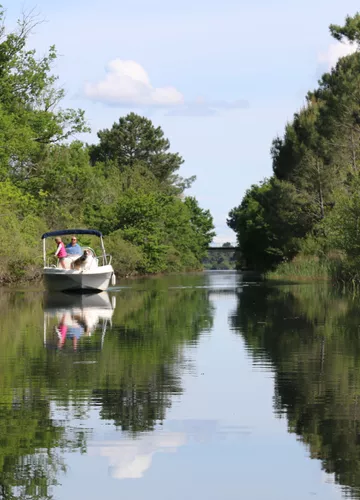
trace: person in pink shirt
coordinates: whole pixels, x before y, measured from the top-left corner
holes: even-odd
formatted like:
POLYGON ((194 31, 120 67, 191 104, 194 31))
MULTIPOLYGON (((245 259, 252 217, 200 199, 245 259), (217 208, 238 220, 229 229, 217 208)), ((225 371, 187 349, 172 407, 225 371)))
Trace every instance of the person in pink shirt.
POLYGON ((65 259, 67 256, 67 254, 64 243, 63 243, 61 238, 56 236, 55 241, 58 246, 57 249, 55 253, 55 257, 58 257, 60 264, 63 269, 66 269, 65 260, 65 259))

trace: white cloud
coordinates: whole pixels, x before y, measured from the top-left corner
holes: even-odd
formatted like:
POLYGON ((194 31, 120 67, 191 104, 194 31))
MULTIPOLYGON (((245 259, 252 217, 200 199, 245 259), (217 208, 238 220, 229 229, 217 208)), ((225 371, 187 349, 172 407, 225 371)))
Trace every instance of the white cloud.
POLYGON ((342 57, 349 55, 353 53, 357 50, 357 46, 348 42, 339 43, 338 41, 334 43, 330 44, 326 52, 323 52, 318 55, 318 62, 322 64, 326 64, 329 70, 336 66, 337 61, 342 57))
POLYGON ((107 73, 104 79, 97 83, 85 83, 85 95, 92 100, 99 101, 119 106, 123 105, 140 106, 168 106, 182 104, 184 100, 183 96, 176 88, 169 86, 156 88, 151 85, 149 77, 147 73, 141 65, 134 61, 128 60, 115 59, 110 62, 107 67, 107 73))
POLYGON ((89 453, 93 456, 99 455, 107 458, 109 462, 111 476, 116 479, 135 479, 143 477, 143 474, 150 468, 154 454, 160 452, 175 453, 177 449, 186 443, 186 437, 185 433, 169 432, 156 435, 149 434, 141 437, 135 440, 125 439, 118 441, 113 441, 96 443, 89 447, 89 453))
POLYGON ((226 100, 209 100, 199 97, 193 101, 186 101, 182 93, 172 86, 162 87, 152 87, 150 80, 149 75, 141 65, 134 61, 128 60, 115 59, 109 62, 107 66, 107 71, 104 79, 96 83, 86 83, 84 90, 86 97, 94 101, 101 102, 113 106, 126 107, 164 108, 168 109, 168 115, 175 116, 212 116, 217 114, 218 110, 222 110, 243 109, 249 106, 248 102, 244 100, 224 101, 226 100))

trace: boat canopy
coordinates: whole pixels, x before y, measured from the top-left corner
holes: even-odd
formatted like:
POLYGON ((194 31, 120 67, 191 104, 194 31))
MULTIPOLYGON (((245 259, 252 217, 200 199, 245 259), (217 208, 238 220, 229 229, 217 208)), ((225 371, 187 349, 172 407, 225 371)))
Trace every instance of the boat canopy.
POLYGON ((102 234, 100 231, 88 229, 64 229, 66 230, 61 230, 53 231, 45 233, 41 236, 41 239, 45 239, 49 237, 65 235, 80 234, 85 234, 94 235, 99 237, 102 238, 102 234))

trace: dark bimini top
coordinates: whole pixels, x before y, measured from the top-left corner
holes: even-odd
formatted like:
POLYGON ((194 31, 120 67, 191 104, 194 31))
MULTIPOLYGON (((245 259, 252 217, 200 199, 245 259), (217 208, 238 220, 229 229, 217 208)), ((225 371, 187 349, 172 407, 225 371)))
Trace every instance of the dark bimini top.
POLYGON ((80 234, 87 234, 94 235, 100 237, 102 237, 102 233, 100 231, 88 229, 64 229, 66 230, 61 230, 53 231, 45 233, 41 236, 41 240, 49 237, 65 235, 80 234))

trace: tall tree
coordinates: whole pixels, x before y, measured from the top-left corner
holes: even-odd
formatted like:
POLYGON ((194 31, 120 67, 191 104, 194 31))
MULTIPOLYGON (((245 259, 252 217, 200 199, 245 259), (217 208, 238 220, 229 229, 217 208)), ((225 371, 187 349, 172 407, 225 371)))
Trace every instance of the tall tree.
POLYGON ((100 143, 90 147, 90 154, 92 163, 115 161, 119 168, 126 166, 134 166, 137 164, 144 164, 153 174, 159 181, 165 181, 180 168, 183 160, 179 154, 169 152, 170 146, 169 140, 164 137, 164 133, 160 127, 155 127, 149 119, 140 116, 132 112, 125 117, 121 117, 117 123, 114 123, 111 129, 105 129, 98 132, 100 143))
POLYGON ((14 178, 27 179, 36 174, 38 160, 45 148, 52 144, 61 142, 76 133, 87 130, 83 111, 68 109, 62 110, 59 105, 64 95, 64 90, 56 87, 57 78, 51 73, 51 67, 57 56, 55 47, 50 47, 48 54, 41 58, 37 58, 35 50, 27 50, 26 46, 30 32, 37 22, 30 16, 25 16, 19 20, 17 29, 10 33, 6 32, 4 22, 4 11, 0 6, 0 137, 2 146, 0 150, 0 174, 3 178, 10 173, 14 178))
POLYGON ((253 185, 247 192, 239 206, 230 211, 227 223, 232 230, 236 233, 241 253, 241 258, 245 260, 247 266, 262 272, 272 269, 282 261, 294 257, 300 248, 300 241, 312 227, 312 218, 309 209, 309 199, 298 193, 293 184, 272 178, 258 185, 253 185))
MULTIPOLYGON (((301 238, 311 235, 313 248, 318 245, 316 255, 333 250, 346 250, 348 259, 354 259, 354 252, 357 247, 357 191, 360 160, 360 52, 356 52, 340 59, 334 68, 320 79, 318 88, 308 93, 306 104, 286 126, 284 136, 275 138, 271 150, 274 178, 260 186, 253 186, 246 194, 241 205, 230 212, 229 225, 236 231, 243 255, 255 266, 265 270, 277 264, 284 258, 289 258, 305 246, 299 244, 301 238), (347 210, 354 215, 336 229, 336 225, 347 210), (286 199, 288 204, 288 210, 284 209, 286 199), (324 236, 330 236, 326 245, 324 236), (339 205, 332 215, 335 204, 339 205)), ((330 32, 335 39, 360 45, 360 13, 347 17, 343 26, 331 25, 330 32)), ((353 268, 358 266, 355 258, 353 268)))
POLYGON ((358 46, 360 42, 360 13, 358 12, 353 16, 347 16, 345 20, 345 24, 343 26, 331 24, 329 28, 332 36, 339 41, 344 41, 344 39, 350 42, 355 42, 358 46))
POLYGON ((312 93, 308 93, 307 104, 300 112, 295 114, 293 122, 287 125, 283 139, 277 138, 273 141, 273 145, 271 150, 273 161, 273 168, 275 176, 279 179, 291 182, 298 191, 309 197, 311 211, 314 217, 314 224, 324 218, 327 208, 333 205, 333 191, 338 186, 342 179, 339 175, 339 165, 333 161, 329 153, 329 145, 324 136, 320 123, 320 117, 321 111, 324 106, 323 101, 312 93))
POLYGON ((360 89, 359 85, 360 61, 360 53, 356 53, 340 59, 335 68, 329 73, 324 74, 319 83, 319 87, 313 93, 314 98, 322 103, 319 116, 318 131, 327 142, 331 163, 336 167, 340 180, 344 181, 348 173, 354 173, 358 171, 360 166, 360 89))

